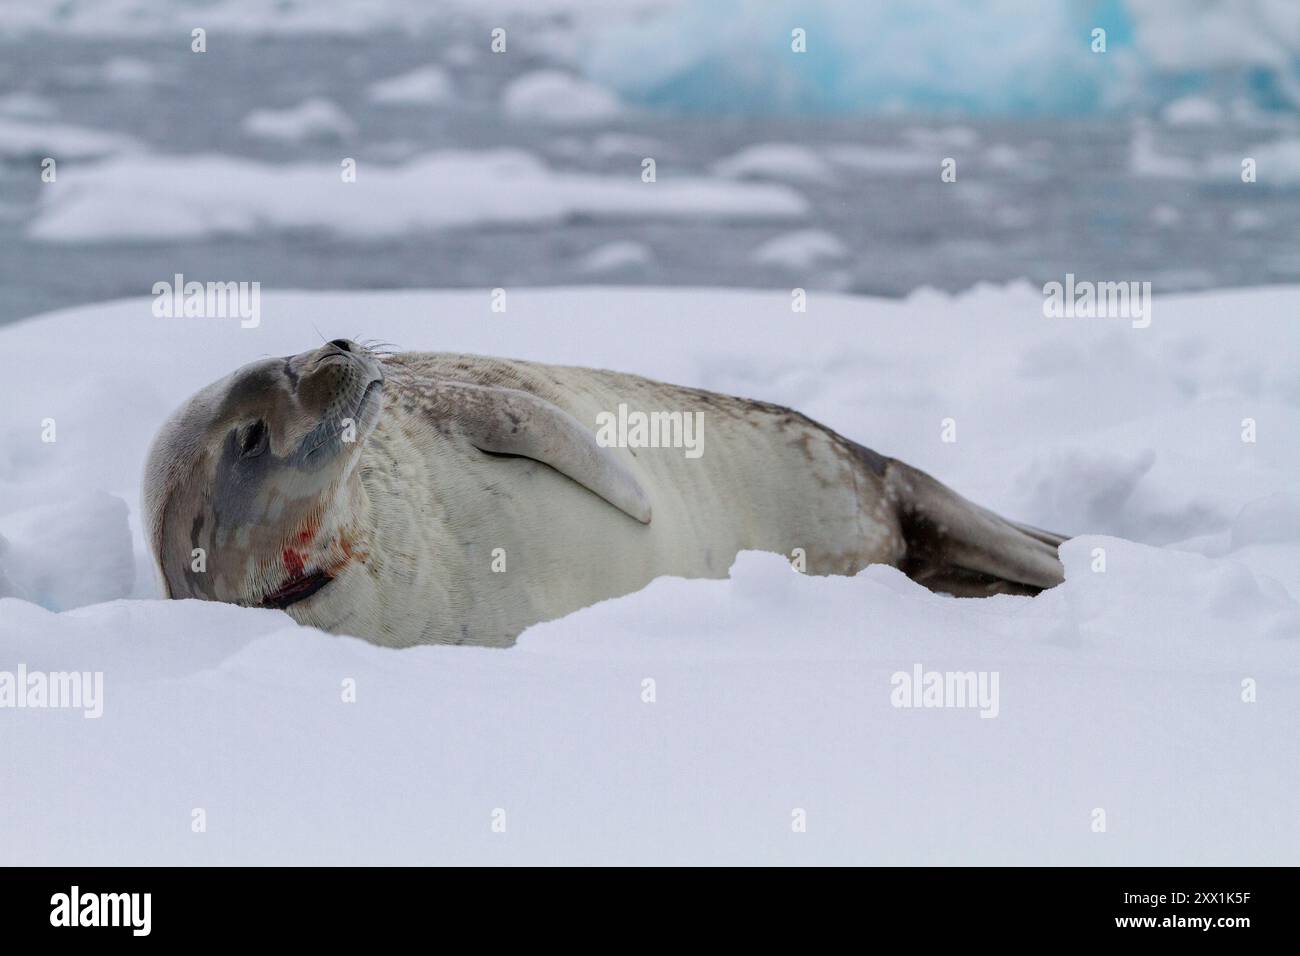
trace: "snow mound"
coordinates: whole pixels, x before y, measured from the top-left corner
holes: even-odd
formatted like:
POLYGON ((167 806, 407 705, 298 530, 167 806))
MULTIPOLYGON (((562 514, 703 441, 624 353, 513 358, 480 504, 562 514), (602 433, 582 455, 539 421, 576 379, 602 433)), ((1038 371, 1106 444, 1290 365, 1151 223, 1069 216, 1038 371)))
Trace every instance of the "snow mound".
POLYGON ((1300 541, 1300 494, 1279 492, 1247 503, 1232 523, 1229 535, 1232 549, 1259 544, 1290 543, 1300 541))
POLYGON ((1113 538, 1086 536, 1073 539, 1060 548, 1068 583, 1060 595, 1076 618, 1077 638, 1128 663, 1139 662, 1154 666, 1178 657, 1184 666, 1249 664, 1241 640, 1285 641, 1287 658, 1300 640, 1300 605, 1277 580, 1254 574, 1246 565, 1231 561, 1217 561, 1197 554, 1157 549, 1113 538))
POLYGON ((1106 539, 1088 539, 1066 550, 1069 579, 1046 600, 957 601, 932 595, 890 568, 872 567, 853 579, 801 577, 779 555, 741 554, 726 581, 658 580, 644 591, 529 630, 511 651, 430 647, 395 652, 293 626, 283 613, 196 602, 114 602, 59 616, 12 599, 0 601, 0 642, 11 670, 103 673, 102 716, 30 708, 7 713, 6 747, 24 771, 12 778, 0 831, 10 863, 681 863, 1283 863, 1296 854, 1294 728, 1300 709, 1300 648, 1268 631, 1295 606, 1241 569, 1106 539), (897 705, 897 682, 919 671, 996 678, 997 695, 976 706, 916 709, 897 705), (1090 549, 1108 547, 1107 572, 1092 572, 1090 549), (1096 807, 1107 812, 1107 833, 1091 831, 1096 807), (1241 597, 1257 603, 1242 617, 1231 611, 1241 597), (194 810, 203 810, 206 832, 191 831, 194 810), (1245 702, 1245 681, 1257 684, 1258 702, 1245 702), (1169 599, 1150 588, 1153 572, 1169 599))
POLYGON ((135 573, 132 536, 127 522, 128 508, 123 500, 98 490, 54 504, 49 504, 0 515, 0 596, 14 596, 59 611, 129 596, 132 592, 135 573))

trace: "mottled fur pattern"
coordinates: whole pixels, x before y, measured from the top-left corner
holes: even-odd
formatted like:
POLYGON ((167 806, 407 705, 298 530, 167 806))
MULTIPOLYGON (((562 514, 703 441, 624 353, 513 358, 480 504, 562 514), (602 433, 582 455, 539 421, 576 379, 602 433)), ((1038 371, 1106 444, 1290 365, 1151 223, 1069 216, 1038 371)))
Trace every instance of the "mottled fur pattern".
POLYGON ((428 642, 509 645, 526 626, 638 589, 660 575, 724 578, 737 552, 750 549, 802 555, 808 574, 854 574, 870 563, 895 564, 929 587, 957 594, 1032 593, 1061 581, 1057 536, 1011 524, 967 502, 924 473, 871 451, 790 409, 614 372, 454 354, 373 355, 353 342, 284 359, 278 380, 274 367, 251 366, 206 389, 172 419, 155 445, 146 482, 146 510, 169 595, 284 607, 299 622, 397 647, 428 642), (702 412, 707 445, 701 458, 687 458, 680 448, 592 448, 587 431, 621 404, 645 411, 702 412), (302 468, 304 442, 337 433, 339 411, 354 408, 377 374, 384 380, 355 442, 336 446, 328 467, 302 468), (275 456, 255 476, 233 456, 254 420, 270 421, 275 456), (195 541, 212 546, 204 574, 185 571, 195 541), (302 400, 305 382, 335 399, 302 400))

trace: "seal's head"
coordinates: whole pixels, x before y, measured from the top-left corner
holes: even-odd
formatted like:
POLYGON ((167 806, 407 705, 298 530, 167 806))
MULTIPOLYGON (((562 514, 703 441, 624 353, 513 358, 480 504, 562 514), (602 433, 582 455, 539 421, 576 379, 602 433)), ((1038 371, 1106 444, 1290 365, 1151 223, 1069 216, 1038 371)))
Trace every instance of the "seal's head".
POLYGON ((144 477, 144 510, 148 534, 168 596, 284 608, 310 597, 330 582, 353 555, 349 526, 336 516, 350 513, 345 499, 356 491, 352 479, 363 445, 380 418, 384 377, 379 361, 359 344, 341 338, 309 352, 251 363, 199 392, 180 408, 162 428, 150 452, 144 477))

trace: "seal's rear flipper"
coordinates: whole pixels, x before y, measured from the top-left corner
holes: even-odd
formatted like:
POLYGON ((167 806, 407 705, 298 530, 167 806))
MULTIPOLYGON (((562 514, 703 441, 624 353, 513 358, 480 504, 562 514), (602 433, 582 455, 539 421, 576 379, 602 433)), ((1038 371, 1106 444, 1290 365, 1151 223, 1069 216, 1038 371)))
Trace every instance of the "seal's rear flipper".
POLYGON ((908 550, 898 565, 908 576, 932 590, 964 597, 1002 593, 1032 595, 1061 583, 1065 577, 1056 550, 1066 537, 1009 521, 966 500, 924 472, 890 458, 885 466, 885 493, 895 503, 908 550))

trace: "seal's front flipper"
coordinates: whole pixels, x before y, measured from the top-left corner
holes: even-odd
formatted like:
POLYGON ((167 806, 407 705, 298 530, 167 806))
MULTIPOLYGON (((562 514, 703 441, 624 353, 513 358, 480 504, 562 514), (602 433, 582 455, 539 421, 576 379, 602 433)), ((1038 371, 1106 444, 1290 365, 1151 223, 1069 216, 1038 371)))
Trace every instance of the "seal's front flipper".
POLYGON ((643 524, 651 523, 651 508, 647 494, 613 449, 600 446, 591 431, 568 413, 552 403, 521 390, 456 382, 439 382, 436 410, 457 422, 474 446, 485 452, 526 457, 547 464, 643 524))
POLYGON ((912 578, 930 589, 960 596, 984 596, 997 593, 1033 594, 1061 583, 1065 579, 1056 548, 1068 538, 1024 525, 1015 524, 963 498, 927 474, 891 458, 885 468, 886 494, 895 502, 908 550, 899 567, 912 578))

